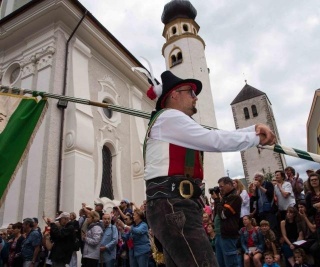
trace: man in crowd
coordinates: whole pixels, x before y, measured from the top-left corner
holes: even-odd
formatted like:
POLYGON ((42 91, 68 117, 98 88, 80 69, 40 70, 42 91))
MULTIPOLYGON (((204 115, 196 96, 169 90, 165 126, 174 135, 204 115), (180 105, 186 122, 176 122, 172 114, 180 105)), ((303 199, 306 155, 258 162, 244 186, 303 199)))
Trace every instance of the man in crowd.
POLYGON ((55 219, 59 221, 59 226, 48 217, 47 222, 50 226, 50 232, 51 238, 53 245, 50 255, 50 259, 52 260, 52 267, 63 267, 70 263, 72 255, 74 250, 75 244, 75 232, 73 224, 70 220, 70 214, 67 212, 63 212, 55 219))
POLYGON ((196 107, 197 95, 201 92, 202 84, 199 80, 191 79, 181 79, 166 70, 161 76, 162 82, 162 87, 156 86, 151 87, 147 93, 150 98, 157 96, 156 111, 152 116, 146 136, 145 147, 145 173, 147 201, 147 220, 154 234, 163 246, 166 264, 167 267, 176 266, 215 266, 215 256, 202 225, 202 210, 200 197, 202 192, 200 185, 203 179, 202 156, 201 151, 215 152, 240 151, 261 144, 275 144, 275 137, 271 130, 265 125, 259 124, 237 131, 230 132, 218 130, 209 130, 202 127, 191 118, 197 111, 196 107))
POLYGON ((277 220, 274 208, 276 204, 274 202, 274 185, 270 182, 264 180, 264 175, 261 173, 254 173, 254 181, 252 185, 253 192, 252 193, 252 200, 256 202, 256 210, 255 214, 257 214, 258 224, 263 220, 267 220, 269 223, 271 228, 274 232, 279 233, 279 229, 277 229, 277 220))
POLYGON ((100 217, 100 219, 101 221, 104 213, 103 210, 104 206, 102 202, 101 204, 100 202, 98 203, 93 204, 95 205, 95 211, 98 212, 98 213, 100 217))
POLYGON ((300 177, 299 179, 299 174, 296 175, 295 169, 293 167, 289 166, 285 168, 285 173, 287 178, 286 181, 290 182, 291 185, 293 190, 294 195, 296 202, 297 203, 305 198, 304 194, 301 192, 304 190, 303 185, 303 181, 300 177))
POLYGON ((216 243, 216 247, 223 255, 217 255, 219 264, 219 266, 231 267, 235 267, 239 266, 238 261, 237 243, 239 238, 239 222, 241 210, 242 199, 237 193, 235 188, 234 188, 232 179, 228 177, 223 177, 218 180, 220 191, 222 198, 218 196, 214 196, 216 214, 220 219, 220 225, 221 239, 219 243, 216 243))
POLYGON ((36 267, 38 264, 38 256, 41 249, 42 237, 40 233, 36 230, 32 229, 34 228, 34 222, 32 218, 27 218, 23 220, 23 229, 25 234, 26 232, 26 238, 22 246, 21 253, 23 260, 23 267, 36 267))
POLYGON ((117 226, 112 225, 111 222, 111 215, 106 213, 107 214, 104 214, 102 218, 104 227, 104 232, 100 245, 100 262, 102 262, 103 263, 103 267, 114 267, 116 259, 116 248, 118 240, 118 231, 116 227, 117 226))
POLYGON ((277 170, 276 172, 275 170, 275 175, 277 182, 275 188, 275 193, 277 200, 278 207, 280 215, 280 221, 285 219, 288 206, 289 207, 293 207, 296 203, 294 195, 291 184, 289 182, 285 181, 285 174, 282 170, 277 170))

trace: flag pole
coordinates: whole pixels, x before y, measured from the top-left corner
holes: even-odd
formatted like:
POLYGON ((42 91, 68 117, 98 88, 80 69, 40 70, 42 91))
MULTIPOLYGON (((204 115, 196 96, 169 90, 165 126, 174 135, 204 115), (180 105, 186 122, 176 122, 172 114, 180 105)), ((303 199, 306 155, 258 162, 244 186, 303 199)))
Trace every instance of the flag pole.
MULTIPOLYGON (((25 94, 31 94, 35 97, 39 96, 44 97, 67 101, 81 104, 88 105, 110 109, 114 111, 126 114, 135 116, 146 119, 150 119, 150 113, 143 111, 112 104, 93 101, 86 99, 79 98, 61 95, 44 92, 37 91, 15 87, 0 85, 0 92, 3 93, 22 95, 25 94)), ((277 153, 288 155, 315 162, 320 163, 320 155, 312 153, 297 149, 284 146, 280 144, 276 144, 272 146, 264 146, 258 145, 259 148, 271 150, 277 153)), ((213 127, 202 125, 204 128, 217 130, 218 129, 213 127)))

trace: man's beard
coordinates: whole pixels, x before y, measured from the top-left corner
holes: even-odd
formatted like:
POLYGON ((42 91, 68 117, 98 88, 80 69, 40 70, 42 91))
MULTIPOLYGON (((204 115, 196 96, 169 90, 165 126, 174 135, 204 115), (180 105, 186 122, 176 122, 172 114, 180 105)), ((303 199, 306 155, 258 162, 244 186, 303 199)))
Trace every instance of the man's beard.
POLYGON ((193 107, 193 114, 196 114, 197 112, 197 108, 195 107, 193 107))

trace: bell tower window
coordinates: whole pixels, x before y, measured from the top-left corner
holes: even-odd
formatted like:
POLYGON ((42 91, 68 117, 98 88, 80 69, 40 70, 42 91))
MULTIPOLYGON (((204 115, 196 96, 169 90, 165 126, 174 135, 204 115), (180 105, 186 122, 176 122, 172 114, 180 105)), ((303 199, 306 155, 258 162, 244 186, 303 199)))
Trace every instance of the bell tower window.
POLYGON ((186 33, 187 32, 189 31, 189 28, 187 24, 183 24, 183 29, 186 33))
POLYGON ((244 111, 245 119, 249 119, 250 118, 249 111, 247 107, 246 107, 242 110, 244 111))
POLYGON ((176 34, 177 30, 176 27, 172 27, 172 34, 176 34))
POLYGON ((170 67, 172 67, 181 63, 182 63, 183 59, 182 52, 179 48, 175 48, 171 53, 170 58, 171 62, 170 67))
POLYGON ((255 105, 253 105, 251 106, 253 117, 257 117, 258 115, 257 109, 255 105))

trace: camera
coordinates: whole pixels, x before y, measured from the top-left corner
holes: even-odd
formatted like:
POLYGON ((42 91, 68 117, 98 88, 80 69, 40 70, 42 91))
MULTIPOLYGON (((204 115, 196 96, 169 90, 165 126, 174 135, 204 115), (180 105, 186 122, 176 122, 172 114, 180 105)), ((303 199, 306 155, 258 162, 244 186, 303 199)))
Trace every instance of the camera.
POLYGON ((210 195, 212 195, 214 193, 218 195, 220 192, 220 188, 218 186, 214 186, 216 187, 210 188, 208 190, 210 195))

